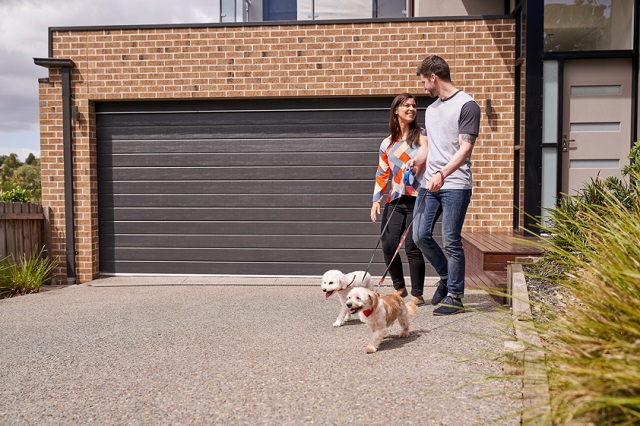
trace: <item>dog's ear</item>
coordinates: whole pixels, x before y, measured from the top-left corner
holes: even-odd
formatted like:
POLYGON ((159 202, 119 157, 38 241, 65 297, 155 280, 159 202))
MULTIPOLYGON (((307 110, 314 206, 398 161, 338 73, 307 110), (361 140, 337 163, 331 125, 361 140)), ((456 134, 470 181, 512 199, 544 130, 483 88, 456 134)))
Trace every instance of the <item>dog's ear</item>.
POLYGON ((371 301, 371 309, 374 310, 376 309, 379 301, 379 298, 378 293, 375 292, 370 290, 367 290, 368 296, 371 301))
POLYGON ((340 274, 338 279, 339 285, 340 283, 341 288, 345 288, 348 283, 347 284, 347 279, 345 274, 340 274))

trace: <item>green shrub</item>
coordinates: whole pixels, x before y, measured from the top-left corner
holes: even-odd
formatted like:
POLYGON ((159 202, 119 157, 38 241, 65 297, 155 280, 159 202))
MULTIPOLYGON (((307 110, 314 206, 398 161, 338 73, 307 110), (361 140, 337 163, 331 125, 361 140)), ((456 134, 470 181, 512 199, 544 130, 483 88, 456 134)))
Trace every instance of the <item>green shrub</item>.
POLYGON ((10 258, 5 258, 0 261, 0 298, 11 297, 17 295, 39 292, 41 286, 53 277, 53 271, 56 265, 53 261, 40 255, 32 256, 28 258, 24 254, 17 262, 10 258))
POLYGON ((18 186, 12 183, 9 188, 0 192, 0 201, 5 202, 28 202, 32 199, 32 195, 30 191, 24 188, 18 186))
POLYGON ((564 217, 565 226, 577 231, 565 242, 572 243, 565 247, 550 245, 546 249, 564 262, 565 274, 556 280, 564 285, 569 297, 564 298, 566 305, 553 320, 542 324, 542 334, 551 368, 550 383, 553 389, 552 406, 555 420, 560 423, 570 422, 576 418, 600 424, 637 424, 640 420, 640 202, 636 198, 631 212, 612 192, 602 192, 602 205, 583 206, 580 217, 564 217))
MULTIPOLYGON (((589 182, 573 197, 566 196, 560 197, 557 208, 548 210, 549 218, 547 225, 538 225, 548 236, 548 243, 554 246, 561 247, 568 251, 580 251, 589 249, 589 237, 590 229, 588 225, 594 209, 599 209, 601 214, 606 215, 606 209, 611 198, 618 200, 617 207, 630 212, 638 209, 636 201, 640 195, 640 182, 638 178, 640 174, 640 142, 636 142, 628 157, 631 165, 625 167, 622 171, 623 176, 630 182, 628 183, 615 177, 593 179, 589 182)), ((544 253, 543 260, 564 264, 564 258, 557 255, 552 251, 544 253)))
POLYGON ((596 179, 586 185, 576 197, 563 199, 551 213, 551 220, 540 228, 551 236, 545 241, 542 261, 556 267, 546 279, 561 286, 566 293, 563 309, 549 309, 554 313, 551 321, 539 323, 549 365, 553 421, 559 424, 591 422, 595 424, 640 424, 640 190, 639 144, 630 153, 631 165, 623 171, 630 183, 615 179, 596 179))

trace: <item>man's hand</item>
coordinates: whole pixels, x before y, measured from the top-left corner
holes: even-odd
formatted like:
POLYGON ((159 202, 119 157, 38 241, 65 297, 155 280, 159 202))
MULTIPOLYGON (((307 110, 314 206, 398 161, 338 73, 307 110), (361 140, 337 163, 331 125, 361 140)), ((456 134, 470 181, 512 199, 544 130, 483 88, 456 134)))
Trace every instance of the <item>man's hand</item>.
POLYGON ((427 183, 427 188, 426 186, 427 191, 431 192, 435 192, 441 189, 444 184, 444 175, 439 170, 435 175, 431 177, 429 181, 427 183))

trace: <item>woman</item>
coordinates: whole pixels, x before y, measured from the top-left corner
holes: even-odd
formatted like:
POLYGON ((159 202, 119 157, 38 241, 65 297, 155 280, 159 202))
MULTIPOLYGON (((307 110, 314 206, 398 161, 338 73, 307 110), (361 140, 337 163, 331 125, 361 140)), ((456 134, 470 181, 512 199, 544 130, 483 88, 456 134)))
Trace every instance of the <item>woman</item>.
MULTIPOLYGON (((379 162, 375 180, 375 184, 370 219, 374 222, 380 213, 380 202, 384 195, 389 181, 391 182, 390 189, 381 219, 381 227, 384 231, 381 237, 382 247, 385 263, 388 267, 396 294, 406 298, 407 293, 402 263, 399 254, 391 261, 402 236, 413 217, 413 211, 420 184, 417 178, 410 184, 405 185, 403 178, 407 162, 415 156, 420 145, 427 143, 426 139, 417 123, 417 105, 415 97, 408 93, 403 93, 395 97, 391 105, 389 124, 390 136, 382 141, 379 151, 379 162)), ((412 232, 408 232, 405 242, 405 251, 408 260, 411 280, 411 300, 418 305, 424 304, 423 293, 425 274, 425 263, 422 253, 413 241, 412 232)))

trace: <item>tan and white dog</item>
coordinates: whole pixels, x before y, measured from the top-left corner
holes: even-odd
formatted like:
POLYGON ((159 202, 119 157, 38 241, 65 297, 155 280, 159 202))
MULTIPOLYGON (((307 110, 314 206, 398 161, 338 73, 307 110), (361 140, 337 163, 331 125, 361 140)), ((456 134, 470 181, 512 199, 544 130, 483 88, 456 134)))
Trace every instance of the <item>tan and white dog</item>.
POLYGON ((336 320, 333 324, 334 327, 338 327, 344 324, 344 322, 350 319, 348 307, 346 305, 346 300, 348 292, 353 288, 365 288, 373 290, 373 283, 370 274, 364 271, 355 271, 344 275, 340 270, 329 270, 323 274, 321 288, 325 294, 325 300, 328 300, 330 296, 336 293, 339 297, 341 305, 341 310, 336 320))
POLYGON ((405 303, 399 295, 395 294, 390 294, 381 296, 377 293, 368 289, 362 288, 354 288, 348 293, 346 303, 350 314, 358 313, 360 320, 368 325, 373 332, 372 340, 365 348, 365 352, 370 353, 376 352, 379 346, 386 335, 389 329, 394 323, 397 320, 401 327, 399 337, 403 338, 409 336, 409 316, 412 316, 417 310, 417 306, 411 301, 405 303))

